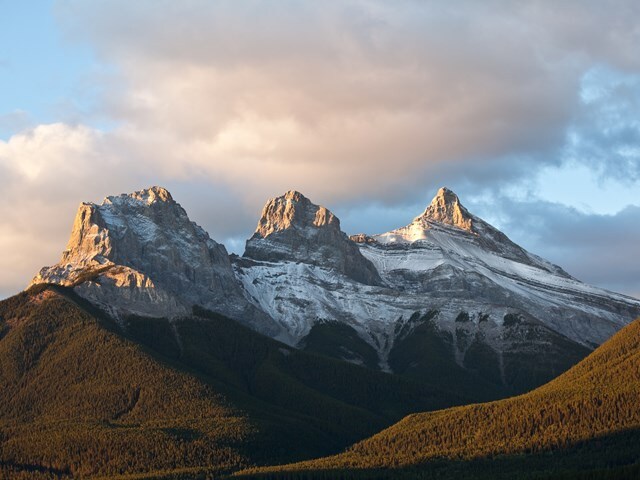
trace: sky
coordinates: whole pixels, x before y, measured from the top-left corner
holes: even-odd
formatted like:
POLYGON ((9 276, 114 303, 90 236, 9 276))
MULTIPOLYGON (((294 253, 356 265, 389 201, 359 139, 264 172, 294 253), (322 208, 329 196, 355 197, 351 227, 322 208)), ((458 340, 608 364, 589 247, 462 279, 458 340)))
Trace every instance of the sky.
POLYGON ((347 233, 379 233, 405 225, 422 212, 441 185, 454 189, 467 209, 503 230, 513 241, 557 264, 582 281, 640 298, 640 2, 633 0, 498 1, 266 0, 227 1, 209 0, 93 0, 0 0, 0 299, 22 290, 41 267, 56 263, 65 247, 78 203, 156 185, 166 186, 194 220, 231 251, 241 254, 266 200, 293 188, 335 212, 347 233))

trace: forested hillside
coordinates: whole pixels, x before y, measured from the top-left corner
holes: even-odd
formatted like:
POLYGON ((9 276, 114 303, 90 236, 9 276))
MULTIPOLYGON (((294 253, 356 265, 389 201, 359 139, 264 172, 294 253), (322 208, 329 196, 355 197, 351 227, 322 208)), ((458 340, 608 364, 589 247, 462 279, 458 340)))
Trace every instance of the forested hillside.
POLYGON ((356 444, 340 455, 292 465, 251 472, 251 478, 434 478, 591 478, 638 478, 640 457, 640 319, 636 321, 617 334, 579 364, 552 382, 525 395, 495 402, 457 407, 435 412, 410 415, 395 425, 366 440, 356 444))
POLYGON ((39 286, 0 303, 0 472, 9 477, 109 476, 141 473, 155 475, 183 472, 189 475, 211 475, 275 461, 293 461, 334 452, 387 426, 410 411, 439 408, 463 401, 453 395, 393 376, 327 358, 298 351, 260 335, 226 318, 198 308, 191 317, 173 323, 163 319, 131 318, 119 325, 64 288, 39 286))

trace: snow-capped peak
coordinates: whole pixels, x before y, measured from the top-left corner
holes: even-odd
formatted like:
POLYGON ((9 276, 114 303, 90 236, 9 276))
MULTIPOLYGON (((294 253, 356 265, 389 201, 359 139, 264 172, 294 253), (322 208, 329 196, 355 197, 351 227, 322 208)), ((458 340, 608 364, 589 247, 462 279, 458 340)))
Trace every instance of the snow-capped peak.
POLYGON ((244 257, 259 261, 275 262, 282 261, 299 262, 333 268, 359 282, 371 285, 377 285, 382 283, 378 273, 373 265, 363 257, 358 248, 341 230, 339 219, 326 208, 315 204, 299 192, 293 190, 268 201, 263 209, 256 231, 246 244, 244 257))
POLYGON ((166 189, 155 186, 141 191, 107 197, 102 204, 82 203, 78 210, 67 247, 57 265, 43 268, 33 280, 32 284, 50 283, 75 288, 78 294, 122 318, 130 314, 154 316, 178 317, 189 314, 193 305, 198 305, 247 322, 259 322, 263 331, 276 332, 275 327, 265 315, 247 302, 236 282, 228 254, 224 246, 212 240, 204 230, 189 219, 187 214, 166 189))
POLYGON ((388 232, 371 236, 367 235, 355 235, 350 238, 359 244, 404 245, 409 246, 416 244, 417 249, 427 244, 446 250, 455 250, 466 256, 482 256, 488 254, 535 267, 565 277, 570 276, 559 267, 529 253, 513 242, 502 232, 480 218, 470 213, 461 203, 457 195, 452 191, 443 187, 438 192, 428 207, 408 225, 388 232))
POLYGON ((122 194, 115 196, 109 196, 105 198, 103 205, 108 204, 120 205, 121 204, 131 204, 150 205, 157 202, 168 203, 175 203, 171 195, 167 189, 159 186, 152 186, 152 187, 127 194, 122 194))

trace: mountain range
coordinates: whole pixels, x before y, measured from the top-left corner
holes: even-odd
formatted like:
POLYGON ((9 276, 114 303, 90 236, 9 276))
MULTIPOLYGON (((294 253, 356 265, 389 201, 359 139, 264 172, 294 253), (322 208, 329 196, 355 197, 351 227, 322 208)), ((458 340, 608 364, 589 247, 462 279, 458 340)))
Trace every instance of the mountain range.
POLYGON ((291 191, 268 201, 242 256, 228 255, 225 248, 189 219, 183 208, 160 186, 145 190, 106 198, 102 204, 83 203, 78 210, 68 244, 59 264, 42 269, 31 283, 67 286, 84 298, 122 320, 130 315, 178 318, 189 313, 194 305, 221 313, 288 345, 422 381, 436 382, 480 400, 526 391, 559 375, 640 313, 639 300, 583 284, 555 265, 524 250, 491 225, 470 213, 452 191, 442 187, 422 214, 405 227, 377 235, 360 234, 349 237, 341 230, 339 219, 325 207, 316 205, 299 192, 291 191))
POLYGON ((625 327, 640 315, 639 301, 581 283, 559 267, 524 250, 491 225, 470 213, 451 190, 441 188, 425 211, 406 226, 383 234, 345 234, 336 215, 293 190, 268 201, 242 256, 231 255, 195 223, 164 188, 156 187, 107 198, 101 204, 81 203, 60 263, 40 270, 26 290, 0 303, 0 478, 219 478, 230 474, 250 478, 372 478, 492 478, 503 470, 513 477, 566 478, 581 470, 637 473, 638 383, 638 322, 625 327), (549 454, 560 463, 547 469, 549 454))

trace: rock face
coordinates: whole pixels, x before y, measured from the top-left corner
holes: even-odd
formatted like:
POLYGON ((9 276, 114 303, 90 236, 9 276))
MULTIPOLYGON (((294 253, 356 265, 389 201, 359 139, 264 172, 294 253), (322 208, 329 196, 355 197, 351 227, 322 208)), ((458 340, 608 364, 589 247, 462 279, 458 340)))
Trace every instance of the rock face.
POLYGON ((269 318, 246 301, 235 280, 228 254, 224 246, 213 241, 203 229, 189 219, 185 211, 163 187, 154 187, 129 194, 107 197, 102 204, 84 203, 79 206, 68 244, 59 263, 51 267, 43 268, 31 283, 51 283, 74 287, 77 293, 120 317, 131 314, 148 316, 175 317, 189 314, 195 304, 250 323, 256 329, 277 337, 277 330, 269 318))
POLYGON ((352 236, 352 240, 361 243, 395 245, 401 244, 406 245, 428 243, 437 243, 446 237, 455 238, 463 238, 477 246, 484 252, 559 275, 569 277, 560 267, 528 252, 513 242, 504 234, 483 220, 471 214, 461 203, 457 195, 449 189, 442 187, 438 192, 424 212, 413 220, 409 225, 389 232, 369 237, 363 234, 352 236))
MULTIPOLYGON (((553 264, 524 250, 495 228, 469 212, 452 191, 442 188, 429 206, 407 226, 379 235, 358 234, 350 238, 359 246, 360 253, 375 267, 382 281, 364 281, 344 267, 343 252, 331 242, 319 242, 321 235, 316 232, 332 228, 331 238, 338 238, 339 223, 335 217, 295 192, 271 201, 266 206, 256 232, 248 242, 244 260, 235 262, 234 267, 249 300, 266 312, 287 330, 298 346, 312 345, 316 351, 341 351, 339 357, 356 363, 371 364, 367 346, 375 348, 381 369, 418 376, 432 375, 439 360, 449 358, 447 370, 460 369, 461 379, 471 373, 485 383, 489 382, 519 391, 535 386, 555 376, 640 314, 640 301, 581 283, 553 264), (345 340, 339 347, 330 349, 318 344, 320 336, 333 342, 345 340), (341 252, 330 261, 331 249, 341 252), (353 334, 345 335, 343 326, 348 326, 353 334), (442 352, 434 363, 433 351, 442 352), (329 333, 336 323, 342 326, 329 333)), ((358 258, 358 265, 366 265, 366 272, 374 271, 358 258)))
POLYGON ((69 242, 59 264, 42 269, 32 283, 53 283, 74 288, 77 293, 125 321, 130 314, 174 318, 189 314, 194 304, 237 319, 260 332, 299 347, 420 379, 441 382, 453 391, 470 387, 469 395, 485 392, 484 398, 516 393, 539 385, 559 374, 640 314, 640 301, 581 283, 555 265, 524 250, 491 225, 470 213, 451 190, 441 188, 426 210, 406 226, 382 234, 346 236, 337 217, 294 190, 267 202, 255 233, 247 242, 244 256, 230 258, 224 246, 213 241, 203 229, 193 223, 165 189, 154 187, 130 194, 109 197, 100 205, 85 202, 78 210, 69 242))
POLYGON ((269 200, 264 208, 255 233, 247 242, 244 257, 259 261, 270 262, 291 261, 320 266, 334 270, 357 282, 369 285, 378 285, 382 284, 379 274, 371 262, 362 256, 356 244, 350 240, 340 228, 340 221, 335 215, 324 207, 316 205, 297 191, 289 191, 282 196, 269 200))
POLYGON ((474 218, 460 202, 456 194, 444 187, 439 190, 429 206, 419 218, 428 221, 438 222, 444 224, 451 225, 470 232, 474 231, 474 218))

